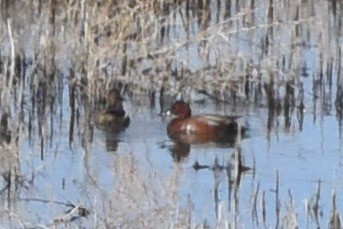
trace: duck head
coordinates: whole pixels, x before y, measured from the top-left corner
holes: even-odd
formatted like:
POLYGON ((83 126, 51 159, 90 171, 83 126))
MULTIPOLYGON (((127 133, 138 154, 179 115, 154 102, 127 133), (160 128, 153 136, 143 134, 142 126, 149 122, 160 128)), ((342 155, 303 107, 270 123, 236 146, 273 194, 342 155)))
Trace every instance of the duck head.
POLYGON ((189 104, 183 101, 176 101, 171 108, 167 113, 168 115, 172 114, 180 118, 187 118, 191 116, 191 110, 189 104))

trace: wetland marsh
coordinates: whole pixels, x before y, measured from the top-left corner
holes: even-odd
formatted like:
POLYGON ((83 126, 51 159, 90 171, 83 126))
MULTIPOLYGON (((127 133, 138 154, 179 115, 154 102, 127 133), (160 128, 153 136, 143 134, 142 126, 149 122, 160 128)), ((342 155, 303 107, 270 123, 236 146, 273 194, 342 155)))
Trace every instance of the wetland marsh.
POLYGON ((135 0, 131 1, 81 1, 77 0, 21 1, 1 0, 0 5, 0 190, 0 228, 286 228, 341 228, 342 196, 343 189, 342 156, 343 81, 341 77, 343 4, 338 1, 292 0, 249 1, 239 0, 196 1, 192 0, 158 1, 135 0), (166 128, 170 119, 165 114, 175 100, 182 98, 190 102, 194 114, 211 113, 243 116, 239 121, 247 127, 247 137, 236 139, 234 144, 214 144, 177 145, 167 135, 166 128), (130 119, 129 127, 119 133, 97 129, 94 116, 103 108, 106 94, 112 88, 119 90, 124 99, 123 106, 130 119))

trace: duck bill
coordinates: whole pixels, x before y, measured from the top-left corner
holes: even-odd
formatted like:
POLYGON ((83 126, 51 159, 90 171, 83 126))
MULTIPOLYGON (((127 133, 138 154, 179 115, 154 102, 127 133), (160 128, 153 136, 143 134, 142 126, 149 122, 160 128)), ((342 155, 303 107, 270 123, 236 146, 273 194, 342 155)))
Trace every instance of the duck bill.
POLYGON ((173 118, 177 117, 178 116, 174 114, 170 111, 172 110, 168 110, 165 114, 168 116, 172 117, 173 118))

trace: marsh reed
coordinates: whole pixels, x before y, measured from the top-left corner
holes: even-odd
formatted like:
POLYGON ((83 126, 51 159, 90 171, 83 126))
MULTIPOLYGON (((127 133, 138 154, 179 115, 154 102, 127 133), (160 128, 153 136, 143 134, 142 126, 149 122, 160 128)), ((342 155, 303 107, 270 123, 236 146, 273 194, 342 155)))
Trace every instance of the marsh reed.
MULTIPOLYGON (((5 184, 1 194, 7 192, 7 204, 11 204, 20 191, 20 186, 32 186, 35 172, 30 176, 22 176, 20 165, 20 146, 27 136, 30 142, 37 134, 40 144, 40 159, 44 161, 46 145, 52 145, 54 132, 66 114, 69 118, 69 147, 75 147, 75 138, 81 136, 85 151, 89 151, 94 127, 92 121, 93 111, 101 105, 106 91, 114 86, 127 95, 144 95, 159 98, 169 97, 175 98, 179 95, 188 100, 196 100, 199 95, 219 103, 239 104, 268 107, 267 131, 269 137, 273 128, 278 128, 277 117, 283 117, 283 130, 289 131, 292 118, 296 117, 301 131, 306 108, 316 116, 330 112, 334 105, 338 122, 342 126, 343 108, 342 101, 343 87, 341 75, 342 57, 342 20, 340 16, 343 6, 339 1, 309 1, 271 0, 267 2, 219 0, 215 1, 174 0, 90 1, 73 0, 25 1, 0 1, 0 99, 1 121, 0 133, 1 139, 1 173, 5 184), (70 114, 63 113, 63 103, 69 101, 70 114)), ((179 211, 175 191, 177 178, 172 178, 167 190, 162 184, 150 193, 146 189, 146 185, 155 184, 150 177, 141 177, 133 168, 136 162, 119 157, 114 169, 128 193, 121 190, 115 190, 112 197, 122 204, 108 202, 102 224, 95 220, 94 226, 110 228, 114 225, 135 225, 139 227, 157 227, 167 220, 169 227, 193 228, 191 204, 179 211), (121 205, 130 207, 134 213, 132 221, 128 219, 121 205), (154 206, 155 212, 143 212, 139 210, 147 205, 154 206), (131 164, 125 165, 120 160, 129 160, 131 164), (166 197, 166 203, 158 203, 166 197)), ((276 227, 296 228, 297 222, 291 191, 289 191, 289 204, 284 216, 280 213, 282 206, 279 191, 279 177, 277 173, 275 191, 275 205, 276 227)), ((258 187, 253 192, 252 214, 257 226, 267 223, 268 212, 273 208, 266 205, 265 198, 266 192, 258 187)), ((340 228, 340 215, 335 207, 336 195, 333 191, 330 228, 340 228)), ((314 203, 309 203, 308 214, 313 214, 317 220, 321 185, 319 180, 314 203)), ((224 225, 229 228, 234 227, 234 223, 220 214, 222 207, 217 203, 217 219, 221 215, 225 220, 224 225)), ((234 196, 240 191, 238 177, 228 183, 234 186, 234 196)), ((232 174, 227 172, 230 180, 232 174)))

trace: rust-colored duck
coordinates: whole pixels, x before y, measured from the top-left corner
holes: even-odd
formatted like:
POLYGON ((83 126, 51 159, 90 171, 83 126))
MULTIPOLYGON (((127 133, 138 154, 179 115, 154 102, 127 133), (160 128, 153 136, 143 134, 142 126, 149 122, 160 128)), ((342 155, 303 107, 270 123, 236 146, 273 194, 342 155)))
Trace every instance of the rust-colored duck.
POLYGON ((245 128, 241 126, 236 122, 237 116, 211 115, 198 115, 192 116, 190 106, 189 104, 183 101, 176 101, 172 106, 168 113, 172 114, 176 116, 167 126, 167 130, 169 137, 176 141, 189 144, 193 144, 211 142, 229 142, 240 133, 243 134, 245 130, 245 128))

